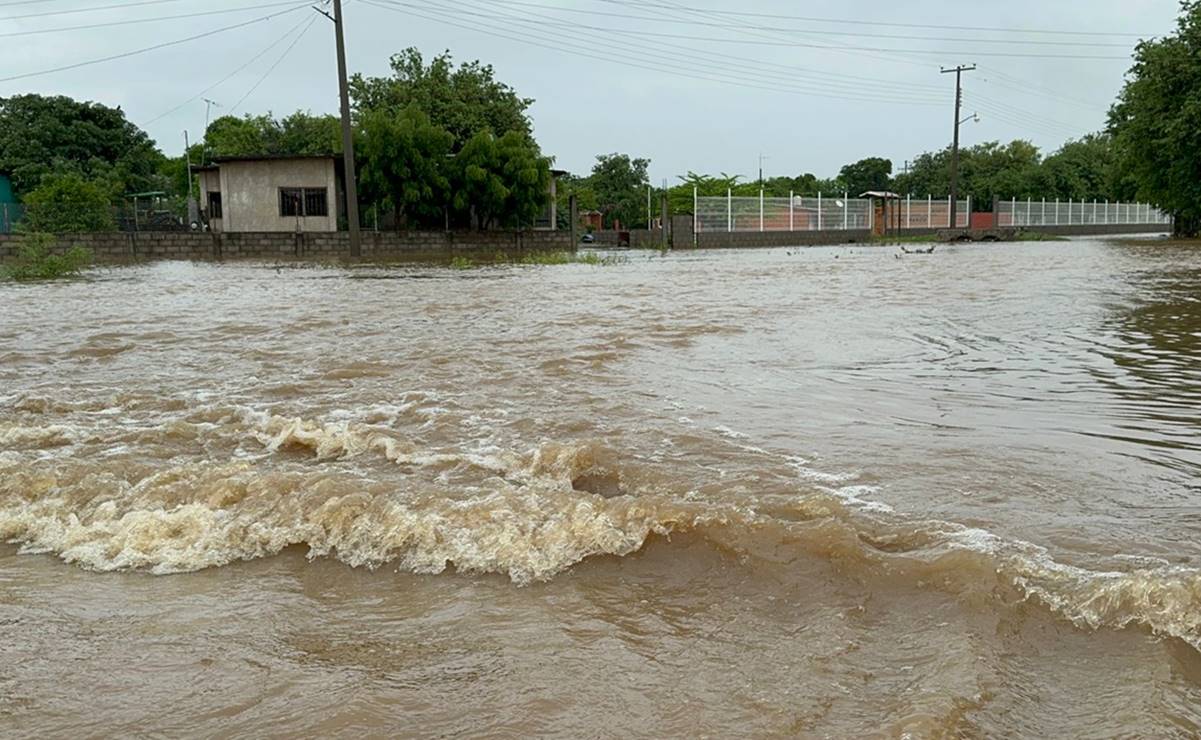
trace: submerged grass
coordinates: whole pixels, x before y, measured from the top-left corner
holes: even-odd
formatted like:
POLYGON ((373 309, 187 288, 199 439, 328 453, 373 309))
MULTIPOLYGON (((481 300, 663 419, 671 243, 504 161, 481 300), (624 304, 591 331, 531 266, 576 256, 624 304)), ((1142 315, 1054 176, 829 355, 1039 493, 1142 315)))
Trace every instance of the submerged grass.
POLYGON ((579 264, 598 266, 608 266, 622 264, 628 261, 627 257, 614 255, 604 255, 594 252, 579 253, 563 250, 533 251, 517 253, 497 252, 478 256, 474 258, 462 255, 453 256, 449 263, 449 268, 463 270, 477 267, 507 265, 544 266, 579 264))
POLYGON ((16 257, 10 264, 0 265, 0 279, 20 281, 50 280, 78 275, 82 269, 90 265, 93 260, 93 254, 88 250, 76 245, 63 254, 53 254, 50 250, 56 239, 48 234, 29 234, 19 249, 16 257))

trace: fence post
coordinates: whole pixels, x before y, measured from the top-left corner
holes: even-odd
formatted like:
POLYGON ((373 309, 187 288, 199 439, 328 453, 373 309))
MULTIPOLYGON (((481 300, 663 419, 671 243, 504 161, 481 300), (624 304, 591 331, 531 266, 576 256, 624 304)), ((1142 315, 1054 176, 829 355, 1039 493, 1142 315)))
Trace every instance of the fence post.
POLYGON ((761 187, 759 195, 759 231, 764 232, 764 191, 761 187))
POLYGON ((951 222, 951 198, 952 197, 948 196, 947 201, 947 228, 954 228, 954 226, 951 222))
POLYGON ((732 190, 728 187, 727 194, 727 232, 732 232, 733 221, 732 212, 732 190))
POLYGON ((906 199, 906 229, 911 229, 911 194, 907 194, 906 199))
POLYGON ((695 246, 699 220, 698 195, 698 188, 694 184, 693 193, 693 241, 695 246))
MULTIPOLYGON (((867 204, 868 216, 867 225, 869 233, 874 235, 874 200, 871 198, 867 198, 867 204)), ((849 200, 843 202, 849 206, 849 200)))
POLYGON ((817 230, 821 231, 823 227, 823 215, 822 211, 823 199, 823 194, 819 191, 818 195, 817 214, 817 230))
POLYGON ((928 194, 927 203, 927 211, 926 228, 930 229, 933 228, 932 217, 932 195, 928 194))
POLYGON ((794 191, 790 190, 789 197, 789 230, 790 232, 794 231, 794 202, 795 198, 794 191))

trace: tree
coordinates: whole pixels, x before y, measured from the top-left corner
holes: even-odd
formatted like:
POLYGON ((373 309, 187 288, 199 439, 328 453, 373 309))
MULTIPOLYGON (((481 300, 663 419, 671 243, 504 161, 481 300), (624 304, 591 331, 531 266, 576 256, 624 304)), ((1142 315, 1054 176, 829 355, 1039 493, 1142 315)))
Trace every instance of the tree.
POLYGON ((368 111, 361 117, 361 127, 356 144, 356 153, 361 163, 360 170, 361 194, 368 200, 392 210, 398 228, 410 224, 410 220, 427 223, 441 219, 449 201, 448 158, 452 141, 450 133, 432 124, 420 109, 413 105, 398 113, 381 110, 368 111))
POLYGON ((1138 197, 1155 203, 1173 214, 1178 235, 1197 236, 1201 231, 1201 0, 1183 0, 1176 33, 1157 40, 1141 42, 1136 49, 1134 64, 1127 76, 1127 81, 1110 113, 1109 126, 1124 170, 1135 183, 1138 197))
POLYGON ((429 116, 432 123, 452 133, 454 150, 462 149, 475 134, 486 131, 499 138, 514 131, 532 141, 532 128, 526 111, 533 101, 519 96, 513 88, 495 79, 494 68, 476 61, 462 63, 456 68, 449 51, 434 57, 427 66, 417 48, 409 48, 391 58, 392 77, 365 77, 357 73, 350 81, 350 91, 356 111, 360 114, 373 109, 401 110, 415 104, 429 116))
POLYGON ((887 159, 876 157, 870 157, 845 166, 840 170, 839 179, 844 182, 852 197, 856 197, 861 193, 868 191, 887 191, 891 185, 892 161, 887 159))
POLYGON ((40 185, 25 196, 26 214, 22 226, 30 232, 67 233, 111 231, 116 229, 108 195, 104 185, 83 179, 79 174, 71 173, 43 176, 40 185))
POLYGON ((29 94, 0 99, 0 170, 9 173, 18 196, 27 193, 38 187, 46 174, 73 172, 85 179, 102 183, 109 199, 115 199, 126 193, 160 189, 162 183, 156 172, 163 157, 147 134, 128 121, 121 109, 59 96, 51 97, 29 94))
POLYGON ((277 119, 270 113, 255 116, 248 114, 244 117, 222 116, 210 122, 204 141, 207 157, 266 156, 294 155, 300 156, 341 153, 341 132, 339 119, 331 115, 314 115, 306 111, 297 111, 282 119, 277 119))
POLYGON ((598 208, 602 211, 605 227, 612 227, 616 221, 625 226, 646 225, 645 214, 646 192, 649 184, 648 171, 650 160, 642 158, 631 159, 629 155, 614 153, 598 156, 590 177, 590 183, 597 196, 598 208))
POLYGON ((550 182, 550 161, 542 156, 536 146, 518 131, 511 131, 498 139, 497 145, 498 163, 509 192, 504 209, 503 224, 510 227, 523 228, 532 226, 539 217, 543 215, 549 202, 550 182))
POLYGON ((456 157, 455 182, 453 204, 456 210, 467 215, 479 230, 486 229, 502 215, 509 192, 499 170, 499 158, 496 138, 489 132, 483 131, 470 138, 456 157))
POLYGON ((513 131, 499 138, 484 130, 472 137, 455 158, 454 207, 461 214, 469 217, 480 230, 494 226, 527 227, 540 215, 548 203, 550 178, 549 161, 540 155, 536 147, 519 132, 513 131))

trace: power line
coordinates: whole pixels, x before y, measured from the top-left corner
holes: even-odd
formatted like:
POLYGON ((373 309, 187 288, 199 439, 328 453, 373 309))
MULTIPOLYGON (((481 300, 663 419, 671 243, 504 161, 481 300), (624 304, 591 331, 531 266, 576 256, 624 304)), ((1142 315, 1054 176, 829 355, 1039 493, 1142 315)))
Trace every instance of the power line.
MULTIPOLYGON (((823 30, 774 26, 757 26, 741 24, 738 28, 769 31, 776 33, 796 33, 810 35, 823 35, 942 42, 1052 46, 1130 48, 1130 44, 1094 41, 1070 41, 974 38, 901 34, 866 33, 862 31, 823 30)), ((639 15, 564 7, 520 0, 490 0, 498 4, 554 10, 560 12, 601 16, 633 20, 659 20, 654 16, 639 15)), ((673 23, 723 29, 731 29, 729 23, 708 22, 686 19, 672 20, 673 23)))
POLYGON ((180 2, 183 0, 140 0, 136 2, 86 8, 80 8, 45 12, 0 18, 0 22, 61 15, 76 14, 154 5, 176 2, 180 2))
POLYGON ((242 7, 217 10, 202 11, 177 15, 130 19, 125 20, 56 28, 27 30, 12 32, 0 33, 0 38, 7 37, 17 37, 103 28, 127 25, 140 24, 243 12, 281 6, 297 6, 296 0, 282 1, 242 7))
POLYGON ((99 59, 91 59, 35 72, 26 72, 22 74, 11 74, 7 77, 0 77, 0 82, 11 82, 15 79, 26 79, 56 72, 63 72, 118 59, 124 59, 141 54, 197 40, 241 28, 295 12, 306 6, 300 5, 278 12, 226 26, 172 41, 167 41, 127 52, 103 56, 99 59))
MULTIPOLYGON (((511 29, 512 33, 523 34, 518 36, 497 33, 494 27, 482 27, 448 19, 444 16, 430 16, 414 10, 414 6, 394 0, 386 0, 390 5, 385 5, 369 0, 361 0, 365 3, 387 10, 425 19, 487 35, 562 52, 569 52, 577 56, 592 58, 602 61, 675 76, 745 88, 861 102, 876 102, 882 97, 866 98, 862 95, 838 94, 824 90, 804 89, 796 85, 772 84, 772 80, 764 80, 761 75, 755 78, 732 72, 701 74, 693 72, 691 68, 670 62, 671 56, 640 50, 642 54, 653 57, 657 56, 665 60, 644 63, 593 54, 576 49, 538 41, 531 38, 527 28, 511 29), (406 10, 392 6, 403 6, 406 10)), ((884 101, 898 104, 929 105, 934 103, 910 98, 884 101)))
POLYGON ((146 121, 144 125, 150 125, 175 113, 218 87, 232 78, 268 53, 312 19, 304 19, 289 28, 286 32, 245 62, 223 77, 176 106, 146 121))
MULTIPOLYGON (((831 89, 844 93, 856 93, 855 99, 862 99, 859 94, 867 83, 879 89, 886 81, 876 78, 820 72, 797 66, 768 64, 762 60, 697 50, 692 47, 669 43, 659 43, 665 48, 678 50, 685 53, 669 52, 665 54, 646 50, 641 46, 621 41, 611 42, 614 46, 632 49, 636 52, 663 59, 671 64, 685 59, 695 66, 708 67, 721 74, 729 74, 744 70, 756 81, 773 78, 782 80, 792 85, 802 84, 809 85, 811 89, 831 89), (714 59, 724 60, 724 64, 715 63, 714 59), (798 76, 812 79, 798 81, 798 76), (846 82, 836 78, 844 78, 851 81, 846 82)), ((550 19, 550 23, 538 23, 514 16, 470 12, 456 6, 444 12, 470 15, 530 26, 537 30, 550 26, 574 28, 574 24, 545 14, 533 13, 534 17, 550 19)), ((898 92, 908 102, 919 98, 910 91, 921 93, 942 91, 934 85, 910 85, 898 92)), ((378 0, 412 8, 416 6, 388 0, 378 0)))
POLYGON ((280 56, 264 73, 255 83, 237 102, 230 110, 231 116, 241 105, 271 74, 284 60, 317 20, 316 16, 308 20, 307 24, 303 28, 296 36, 280 56))
POLYGON ((818 23, 864 26, 878 26, 941 30, 992 32, 997 33, 1052 34, 1057 35, 1144 38, 1150 35, 1126 32, 1102 32, 1054 29, 971 26, 961 25, 926 24, 855 19, 844 19, 736 11, 699 8, 670 4, 647 2, 633 2, 618 0, 598 0, 596 1, 627 6, 667 8, 714 15, 779 19, 818 23))

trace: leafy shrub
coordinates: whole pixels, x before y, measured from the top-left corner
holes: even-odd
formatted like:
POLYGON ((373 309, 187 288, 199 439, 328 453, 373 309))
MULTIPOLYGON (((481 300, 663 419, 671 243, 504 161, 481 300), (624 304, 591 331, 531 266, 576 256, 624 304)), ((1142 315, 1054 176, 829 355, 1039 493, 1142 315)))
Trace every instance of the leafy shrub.
POLYGON ((48 234, 31 234, 26 237, 14 261, 7 265, 0 266, 0 276, 10 280, 20 281, 45 280, 75 275, 92 262, 93 256, 90 251, 79 246, 74 246, 64 254, 60 255, 51 253, 50 248, 54 241, 54 237, 48 234))
POLYGON ((101 185, 84 179, 75 173, 46 175, 38 187, 25 196, 26 213, 23 227, 30 232, 59 233, 72 233, 112 231, 116 229, 107 193, 101 185))

